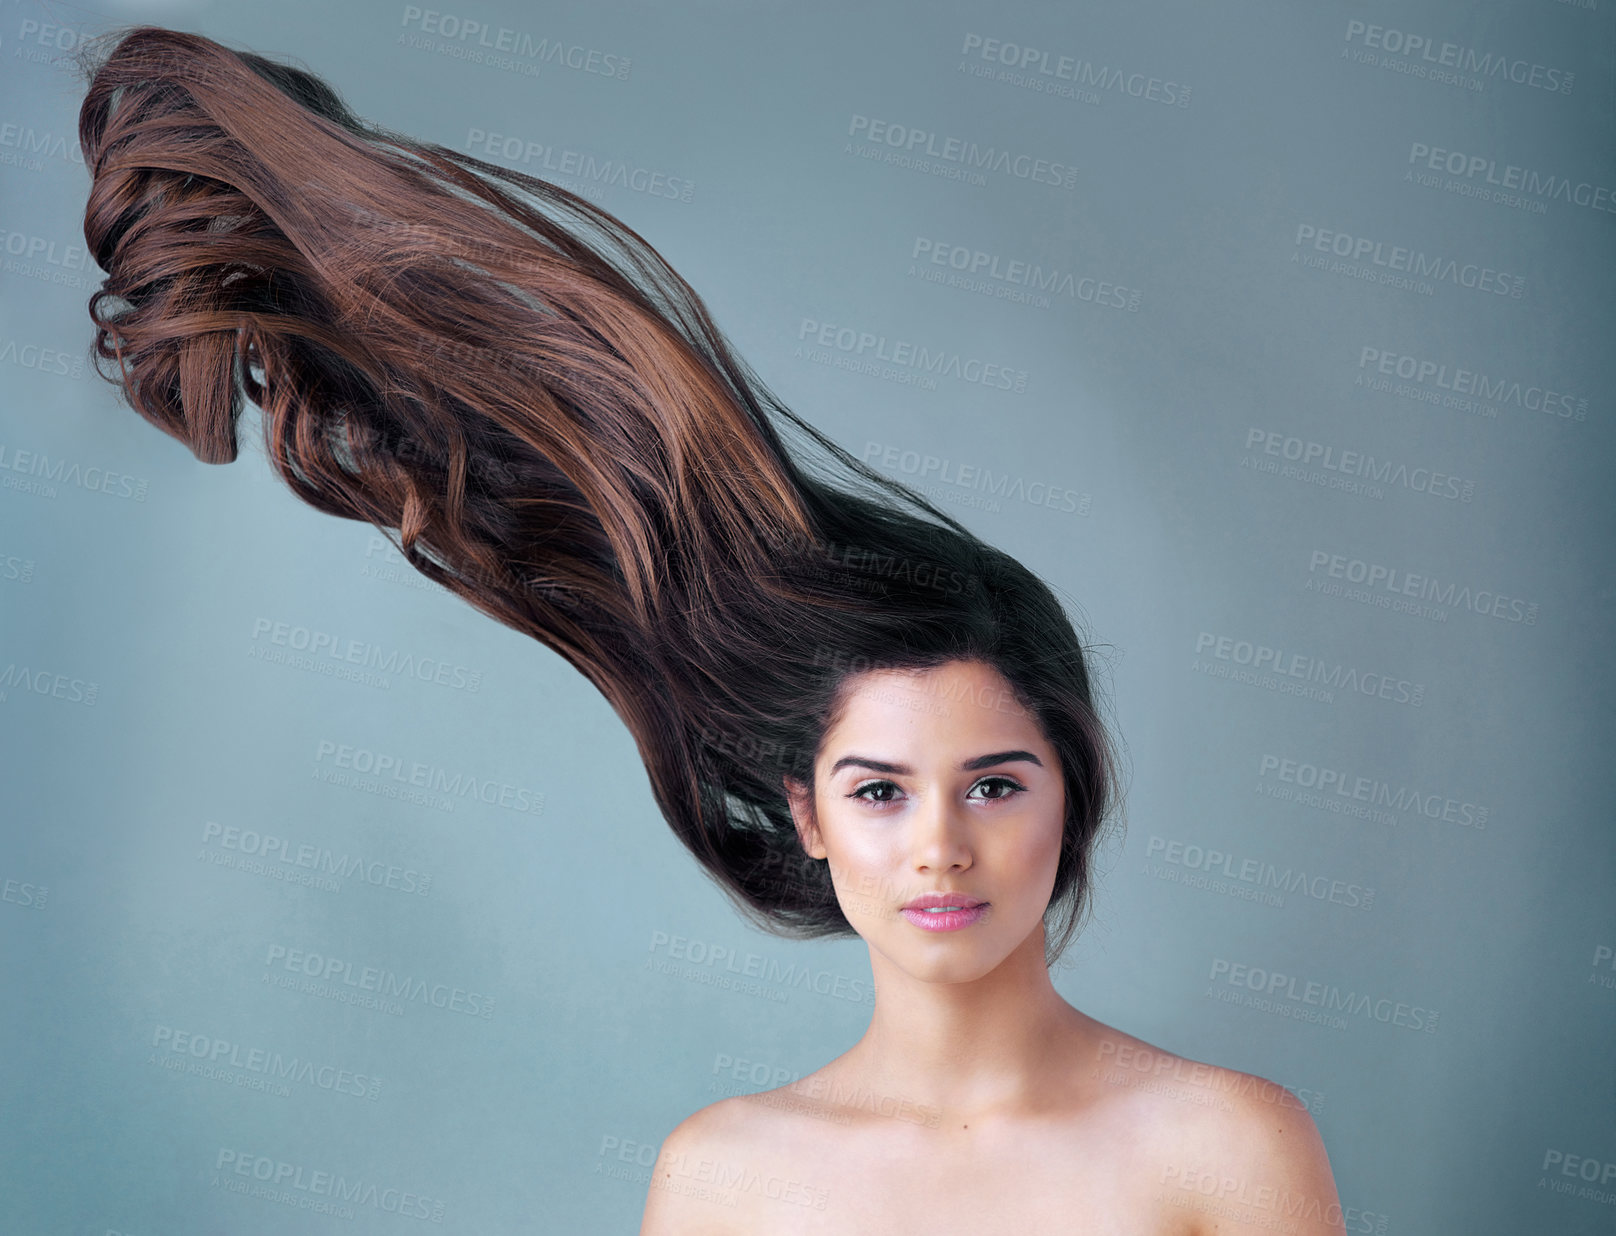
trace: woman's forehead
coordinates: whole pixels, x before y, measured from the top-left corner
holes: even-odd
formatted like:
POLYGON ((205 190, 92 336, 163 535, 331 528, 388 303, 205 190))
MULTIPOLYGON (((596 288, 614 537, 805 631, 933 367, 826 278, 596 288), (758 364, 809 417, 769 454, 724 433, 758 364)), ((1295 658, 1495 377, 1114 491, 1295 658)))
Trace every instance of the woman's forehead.
POLYGON ((994 668, 981 662, 955 661, 927 669, 877 669, 854 675, 844 682, 837 720, 826 733, 823 754, 839 757, 832 749, 875 742, 890 755, 901 748, 923 747, 931 757, 974 756, 988 750, 1044 743, 1036 719, 1019 703, 1008 680, 994 668))

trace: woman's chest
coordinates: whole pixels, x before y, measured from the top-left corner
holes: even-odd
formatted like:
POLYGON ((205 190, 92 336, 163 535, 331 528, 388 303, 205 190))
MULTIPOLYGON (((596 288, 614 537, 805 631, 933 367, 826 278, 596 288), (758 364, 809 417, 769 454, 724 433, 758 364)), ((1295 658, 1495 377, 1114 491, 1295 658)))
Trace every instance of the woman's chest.
POLYGON ((891 1236, 896 1233, 969 1231, 975 1236, 1190 1236, 1192 1213, 1172 1204, 1171 1191, 1162 1188, 1162 1166, 1149 1155, 1110 1149, 1099 1153, 1059 1140, 1031 1138, 984 1147, 938 1139, 933 1145, 907 1137, 887 1148, 871 1138, 817 1139, 813 1146, 794 1145, 791 1153, 771 1153, 759 1147, 745 1171, 711 1181, 716 1205, 733 1231, 824 1236, 891 1236))

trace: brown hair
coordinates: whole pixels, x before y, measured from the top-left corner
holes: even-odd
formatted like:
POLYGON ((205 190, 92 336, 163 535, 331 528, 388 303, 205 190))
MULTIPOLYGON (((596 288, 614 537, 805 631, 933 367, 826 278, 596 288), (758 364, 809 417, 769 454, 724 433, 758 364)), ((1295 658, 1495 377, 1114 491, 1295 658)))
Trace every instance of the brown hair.
POLYGON ((644 239, 611 215, 556 185, 362 122, 313 74, 193 34, 139 26, 105 35, 80 53, 88 84, 78 128, 91 182, 83 232, 107 279, 90 300, 95 357, 135 410, 211 464, 234 460, 244 395, 262 410, 268 457, 291 489, 317 509, 393 531, 408 562, 488 615, 551 646, 596 684, 630 729, 668 824, 743 912, 773 931, 806 936, 849 933, 824 865, 801 852, 781 778, 805 782, 852 665, 920 668, 959 658, 986 660, 1005 676, 1062 756, 1067 794, 1067 831, 1049 914, 1051 959, 1070 940, 1085 901, 1093 840, 1114 798, 1113 754, 1095 708, 1084 648, 1048 586, 908 488, 874 472, 780 404, 728 347, 699 298, 644 239))

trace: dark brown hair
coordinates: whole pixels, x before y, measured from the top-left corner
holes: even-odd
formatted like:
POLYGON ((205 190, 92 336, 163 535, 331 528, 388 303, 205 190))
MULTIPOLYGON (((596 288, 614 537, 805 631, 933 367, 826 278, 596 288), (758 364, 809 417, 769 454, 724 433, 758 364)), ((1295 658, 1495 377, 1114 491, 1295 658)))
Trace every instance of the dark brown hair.
POLYGON ((91 183, 83 232, 107 279, 90 300, 95 357, 135 410, 211 464, 234 460, 243 397, 260 407, 269 460, 291 489, 317 509, 393 531, 408 562, 485 613, 555 649, 597 686, 631 730, 667 823, 741 910, 765 928, 798 937, 850 933, 823 863, 801 852, 781 778, 812 784, 812 762, 850 675, 860 667, 924 668, 955 659, 979 659, 999 669, 1061 756, 1067 799, 1066 833, 1047 921, 1051 959, 1072 937, 1086 900, 1093 842, 1115 796, 1114 756, 1095 707, 1086 653, 1061 605, 1043 581, 910 490, 865 466, 779 403, 730 350, 697 295, 633 229, 561 187, 360 121, 327 84, 307 72, 188 33, 142 26, 106 34, 80 54, 88 85, 78 129, 91 183))

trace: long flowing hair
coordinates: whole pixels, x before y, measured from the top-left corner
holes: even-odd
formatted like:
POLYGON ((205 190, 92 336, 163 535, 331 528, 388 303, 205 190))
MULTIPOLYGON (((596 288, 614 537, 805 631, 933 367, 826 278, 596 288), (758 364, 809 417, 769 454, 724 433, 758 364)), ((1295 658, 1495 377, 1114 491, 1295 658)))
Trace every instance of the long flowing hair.
POLYGON ((927 668, 954 659, 984 660, 1002 672, 1062 757, 1068 814, 1045 948, 1051 960, 1071 938, 1086 903, 1093 843, 1115 800, 1115 755, 1098 715, 1085 648, 1048 585, 905 486, 872 470, 781 404, 728 346, 699 297, 641 236, 605 211, 554 184, 361 121, 326 82, 305 71, 189 33, 143 26, 111 32, 82 49, 81 145, 91 177, 83 234, 106 279, 89 300, 95 363, 138 413, 212 464, 235 460, 244 399, 260 408, 268 459, 295 494, 320 510, 381 528, 414 567, 495 619, 552 647, 602 691, 632 733, 666 822, 745 915, 770 931, 804 937, 851 933, 823 862, 806 857, 796 836, 781 778, 812 784, 812 762, 850 675, 866 668, 927 668))

